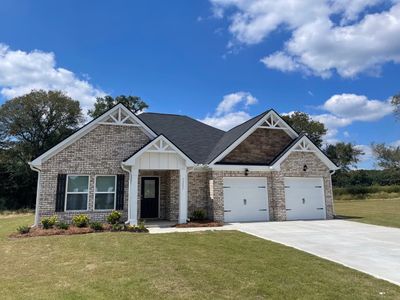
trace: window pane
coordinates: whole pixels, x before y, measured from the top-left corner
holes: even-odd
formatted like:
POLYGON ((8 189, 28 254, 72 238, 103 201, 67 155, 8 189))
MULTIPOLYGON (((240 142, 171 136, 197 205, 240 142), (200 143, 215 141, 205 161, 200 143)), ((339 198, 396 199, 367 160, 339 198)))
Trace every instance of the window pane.
POLYGON ((115 176, 97 176, 96 179, 96 192, 114 192, 115 190, 115 176))
POLYGON ((88 176, 68 176, 68 192, 88 192, 88 176))
POLYGON ((114 194, 96 194, 95 197, 95 209, 114 209, 114 194))
POLYGON ((156 181, 154 180, 145 180, 144 183, 144 198, 155 198, 156 196, 156 181))
POLYGON ((86 210, 87 208, 87 194, 69 194, 68 193, 67 198, 66 210, 86 210))

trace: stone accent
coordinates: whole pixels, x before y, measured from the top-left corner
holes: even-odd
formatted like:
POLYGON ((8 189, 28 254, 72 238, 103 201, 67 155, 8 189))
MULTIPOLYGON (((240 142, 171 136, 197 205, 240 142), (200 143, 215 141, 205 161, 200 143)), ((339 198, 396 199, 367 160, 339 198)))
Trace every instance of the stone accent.
POLYGON ((269 164, 293 139, 283 130, 272 129, 258 128, 226 156, 221 161, 221 163, 253 164, 269 164))
POLYGON ((42 164, 42 169, 40 187, 39 218, 46 216, 50 216, 55 214, 55 203, 57 180, 57 174, 89 175, 89 186, 88 211, 72 212, 60 212, 56 213, 60 219, 69 222, 74 215, 82 213, 89 215, 92 220, 103 221, 110 211, 94 211, 94 193, 95 175, 108 175, 125 174, 124 208, 123 215, 124 219, 127 219, 128 196, 128 188, 129 174, 121 169, 121 162, 127 158, 149 141, 149 138, 137 127, 110 125, 98 125, 96 128, 42 164))
POLYGON ((210 172, 202 170, 200 171, 193 171, 188 174, 188 217, 190 218, 195 210, 201 210, 205 212, 207 218, 212 218, 212 213, 210 201, 210 192, 209 188, 210 172))
MULTIPOLYGON (((333 218, 333 201, 331 180, 331 176, 328 168, 314 153, 306 152, 293 152, 282 162, 280 171, 275 171, 257 172, 253 171, 249 172, 248 177, 267 177, 268 197, 270 220, 281 221, 286 220, 285 191, 284 188, 284 177, 322 177, 324 182, 326 213, 327 219, 333 218), (305 163, 308 168, 306 172, 302 170, 305 163)), ((224 215, 223 182, 223 177, 244 177, 244 170, 242 171, 213 171, 211 176, 213 181, 213 196, 211 200, 213 215, 213 219, 217 221, 224 221, 224 215)))

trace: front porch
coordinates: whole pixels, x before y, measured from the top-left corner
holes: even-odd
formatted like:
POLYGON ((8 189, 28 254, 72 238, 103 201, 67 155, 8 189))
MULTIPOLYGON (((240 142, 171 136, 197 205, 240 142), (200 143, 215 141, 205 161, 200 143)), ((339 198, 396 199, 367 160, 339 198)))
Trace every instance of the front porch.
POLYGON ((122 168, 129 173, 128 217, 128 224, 136 225, 140 219, 153 220, 163 220, 172 221, 176 223, 186 223, 188 216, 188 168, 193 167, 193 161, 189 158, 164 136, 160 135, 128 159, 122 163, 122 168))

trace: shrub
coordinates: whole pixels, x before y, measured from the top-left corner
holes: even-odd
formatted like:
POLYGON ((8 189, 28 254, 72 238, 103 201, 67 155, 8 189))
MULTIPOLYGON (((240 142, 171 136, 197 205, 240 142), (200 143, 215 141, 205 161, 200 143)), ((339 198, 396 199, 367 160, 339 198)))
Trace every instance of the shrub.
POLYGON ((202 210, 195 210, 194 212, 193 210, 192 217, 190 217, 194 220, 204 220, 205 218, 205 212, 202 210))
POLYGON ((111 229, 111 231, 122 231, 124 230, 124 226, 122 224, 118 224, 118 223, 116 224, 112 224, 111 229))
POLYGON ((120 212, 114 210, 114 211, 111 212, 107 217, 107 222, 110 224, 116 224, 120 223, 121 216, 122 216, 120 212))
POLYGON ((64 230, 68 230, 69 228, 69 224, 68 224, 64 222, 59 222, 57 225, 58 228, 64 230))
POLYGON ((96 231, 100 231, 103 230, 103 226, 102 223, 98 222, 91 222, 90 224, 90 228, 91 228, 96 231))
POLYGON ((136 227, 138 232, 148 232, 148 230, 145 226, 145 225, 144 221, 140 221, 137 227, 136 227))
POLYGON ((21 234, 25 234, 29 233, 30 229, 30 227, 25 225, 21 226, 20 225, 17 229, 17 231, 21 234))
POLYGON ((58 220, 58 218, 55 214, 54 216, 42 218, 41 221, 41 223, 44 229, 49 229, 53 227, 57 222, 58 220))
POLYGON ((82 214, 78 214, 80 215, 75 215, 72 220, 72 223, 77 227, 81 227, 79 228, 86 227, 89 225, 90 219, 88 215, 82 214))

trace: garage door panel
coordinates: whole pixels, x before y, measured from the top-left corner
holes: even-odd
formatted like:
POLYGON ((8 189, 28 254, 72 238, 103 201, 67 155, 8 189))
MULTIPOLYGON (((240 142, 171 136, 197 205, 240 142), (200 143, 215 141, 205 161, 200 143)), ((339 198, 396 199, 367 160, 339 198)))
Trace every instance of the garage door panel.
POLYGON ((322 178, 307 178, 287 177, 285 180, 285 199, 287 220, 310 219, 325 219, 325 199, 323 187, 323 182, 322 178))
POLYGON ((255 221, 267 221, 268 219, 267 183, 265 178, 239 177, 226 177, 224 180, 224 218, 226 222, 255 221))

